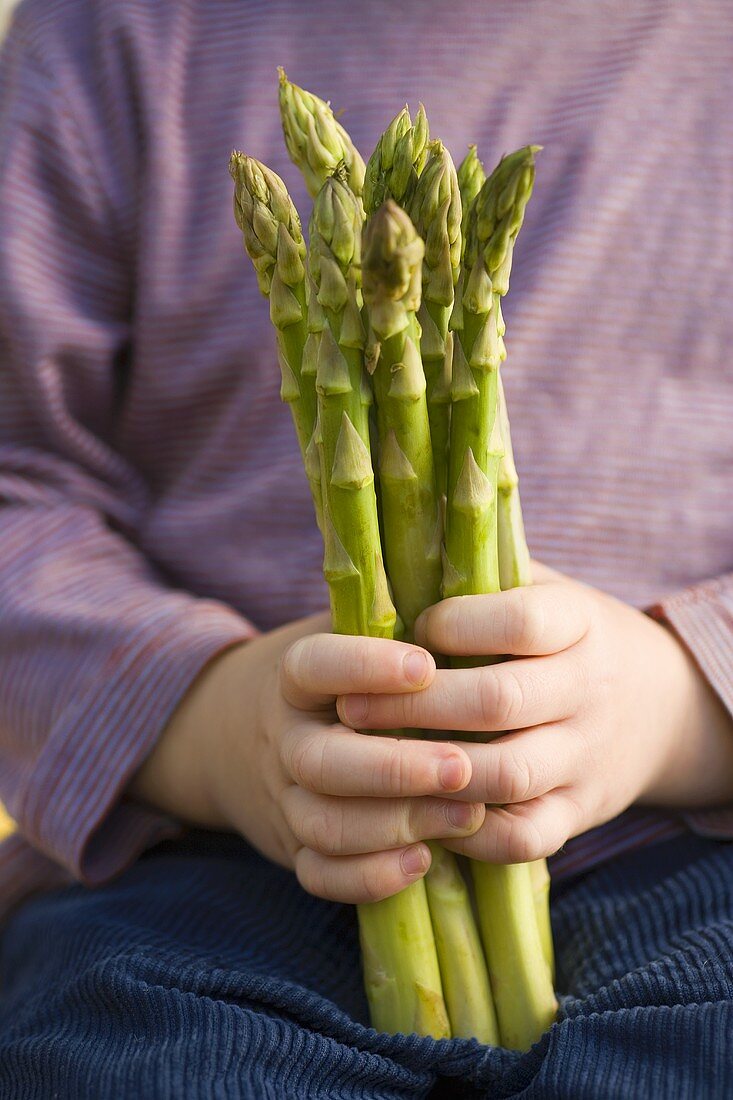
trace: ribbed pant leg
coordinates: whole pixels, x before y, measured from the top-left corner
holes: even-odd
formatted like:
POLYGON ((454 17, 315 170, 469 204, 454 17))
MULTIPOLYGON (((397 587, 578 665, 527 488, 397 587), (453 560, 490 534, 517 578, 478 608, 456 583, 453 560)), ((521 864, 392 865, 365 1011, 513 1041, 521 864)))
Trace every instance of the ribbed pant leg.
POLYGON ((354 909, 309 898, 291 875, 261 859, 244 844, 224 838, 198 835, 185 844, 162 846, 110 886, 95 892, 73 887, 26 903, 11 922, 3 939, 3 992, 0 998, 0 1098, 11 1100, 205 1100, 290 1100, 343 1097, 398 1098, 427 1096, 435 1077, 430 1054, 435 1044, 403 1039, 396 1043, 365 1028, 367 1012, 361 987, 354 909))
POLYGON ((199 837, 184 845, 162 847, 111 886, 95 893, 73 888, 29 903, 16 916, 3 939, 4 993, 0 1002, 0 1100, 109 1098, 153 1100, 349 1098, 561 1098, 565 1100, 727 1100, 733 1093, 733 847, 693 839, 664 845, 610 863, 565 889, 553 906, 562 1005, 559 1021, 534 1049, 526 1054, 482 1047, 475 1043, 386 1036, 369 1030, 359 971, 354 911, 306 897, 289 874, 271 866, 238 842, 199 837))

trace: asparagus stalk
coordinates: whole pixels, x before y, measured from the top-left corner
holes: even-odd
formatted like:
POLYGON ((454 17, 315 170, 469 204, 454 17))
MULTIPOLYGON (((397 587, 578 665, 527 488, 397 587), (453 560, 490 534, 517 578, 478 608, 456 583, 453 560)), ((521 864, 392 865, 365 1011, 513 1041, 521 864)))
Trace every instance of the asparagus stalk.
MULTIPOLYGON (((500 371, 498 382, 499 416, 503 450, 498 472, 498 551, 501 590, 532 583, 529 552, 526 541, 518 489, 518 477, 514 462, 506 400, 500 371)), ((549 891, 550 881, 546 860, 539 860, 530 865, 536 914, 545 958, 554 980, 554 955, 549 905, 549 891)), ((479 159, 475 145, 471 145, 457 172, 463 208, 462 234, 464 251, 470 206, 486 180, 482 163, 479 159)), ((504 335, 503 321, 499 327, 500 336, 504 335)))
POLYGON ((302 171, 310 196, 315 198, 326 179, 339 164, 343 163, 350 188, 357 195, 361 196, 364 184, 365 165, 347 132, 334 116, 329 103, 289 81, 282 67, 279 67, 279 104, 285 142, 290 159, 302 171))
POLYGON ((371 330, 378 341, 371 346, 366 360, 373 372, 379 443, 379 468, 387 566, 397 608, 404 624, 406 639, 411 640, 416 616, 440 598, 441 574, 439 513, 435 487, 425 381, 419 349, 420 331, 415 314, 420 302, 420 278, 424 246, 407 213, 389 199, 368 222, 364 233, 363 290, 371 330))
POLYGON ((363 392, 364 333, 360 313, 361 297, 358 282, 362 212, 342 173, 328 178, 316 198, 311 226, 309 259, 318 303, 326 320, 320 335, 316 370, 319 428, 318 442, 322 453, 321 474, 324 503, 324 573, 330 589, 333 625, 336 632, 392 637, 396 613, 389 594, 381 555, 373 472, 369 447, 368 405, 363 392))
POLYGON ((407 105, 395 117, 381 136, 375 149, 366 166, 364 186, 364 204, 367 215, 372 215, 389 197, 404 208, 408 206, 425 163, 429 136, 429 127, 424 108, 421 103, 413 125, 407 105))
MULTIPOLYGON (((498 413, 498 372, 504 353, 500 299, 507 291, 514 244, 532 188, 536 147, 529 146, 503 159, 482 187, 471 209, 464 260, 462 327, 455 342, 444 571, 444 594, 449 595, 487 593, 500 591, 497 527, 497 494, 499 467, 503 451, 498 413)), ((545 962, 535 911, 530 868, 526 865, 498 866, 473 862, 472 867, 482 935, 503 1045, 524 1050, 534 1043, 555 1017, 556 1006, 551 978, 545 962)))
POLYGON ((550 970, 547 964, 537 920, 530 864, 493 865, 473 861, 471 865, 483 944, 486 955, 502 1045, 512 1049, 528 1050, 554 1021, 557 1009, 550 970))
POLYGON ((418 317, 422 329, 421 350, 427 386, 427 397, 437 490, 441 499, 446 495, 447 479, 452 343, 448 330, 454 299, 454 291, 460 270, 462 209, 457 174, 450 154, 440 141, 432 141, 429 147, 429 153, 425 167, 417 182, 410 209, 417 230, 426 243, 423 267, 423 299, 418 317))
POLYGON ((521 225, 534 178, 534 155, 538 147, 530 146, 504 158, 483 186, 472 207, 463 267, 461 337, 454 340, 452 400, 443 594, 456 595, 500 591, 496 525, 496 493, 500 460, 503 452, 497 414, 499 364, 505 357, 499 299, 507 290, 514 241, 521 225))
POLYGON ((555 978, 555 960, 550 908, 550 889, 551 881, 547 862, 544 858, 531 862, 530 869, 536 919, 545 962, 553 982, 555 978))
MULTIPOLYGON (((235 150, 230 158, 229 169, 234 182, 234 214, 243 236, 245 248, 253 262, 260 290, 269 299, 271 320, 276 331, 281 375, 281 398, 289 404, 302 454, 306 458, 312 438, 316 413, 315 378, 308 373, 304 354, 307 342, 305 248, 299 216, 280 177, 255 159, 235 150)), ((306 460, 306 469, 317 518, 321 525, 321 491, 319 466, 306 460)))
POLYGON ((490 1045, 499 1045, 499 1033, 487 968, 468 890, 455 856, 437 843, 430 842, 432 861, 425 882, 438 955, 445 999, 453 1037, 473 1038, 490 1045))
POLYGON ((526 540, 518 487, 518 477, 514 461, 509 422, 503 383, 499 372, 498 396, 500 428, 504 452, 500 461, 498 479, 498 549, 501 590, 532 584, 530 556, 526 540))
MULTIPOLYGON (((339 170, 323 184, 315 202, 311 226, 310 257, 316 296, 324 316, 317 361, 318 429, 324 508, 324 573, 330 589, 333 629, 338 633, 392 637, 396 618, 382 561, 373 472, 369 447, 368 403, 364 393, 364 332, 361 324, 360 251, 363 214, 360 202, 349 189, 344 173, 339 170)), ((450 1033, 424 882, 420 881, 388 900, 358 908, 365 982, 374 1026, 380 1030, 413 1032, 446 1038, 450 1033)))
MULTIPOLYGON (((530 556, 525 536, 518 484, 518 476, 514 462, 508 414, 504 389, 500 371, 499 378, 499 416, 504 453, 500 462, 498 482, 498 547, 501 590, 532 584, 530 556)), ((530 865, 536 917, 546 963, 554 981, 555 969, 549 899, 550 879, 546 860, 538 860, 530 865)))

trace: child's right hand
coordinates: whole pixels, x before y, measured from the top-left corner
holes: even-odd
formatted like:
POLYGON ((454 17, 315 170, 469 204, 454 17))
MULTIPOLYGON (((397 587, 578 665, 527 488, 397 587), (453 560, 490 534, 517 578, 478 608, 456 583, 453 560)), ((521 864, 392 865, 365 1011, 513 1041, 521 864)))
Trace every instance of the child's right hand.
POLYGON ((431 858, 425 839, 468 837, 482 825, 485 805, 444 797, 469 785, 472 761, 458 745, 360 734, 337 721, 335 697, 351 693, 390 694, 419 691, 431 682, 436 668, 432 657, 423 649, 396 641, 329 634, 326 614, 300 621, 227 650, 208 665, 177 708, 156 747, 130 784, 131 795, 193 824, 239 832, 268 858, 294 869, 304 889, 321 897, 351 903, 374 901, 393 894, 425 874, 431 858))

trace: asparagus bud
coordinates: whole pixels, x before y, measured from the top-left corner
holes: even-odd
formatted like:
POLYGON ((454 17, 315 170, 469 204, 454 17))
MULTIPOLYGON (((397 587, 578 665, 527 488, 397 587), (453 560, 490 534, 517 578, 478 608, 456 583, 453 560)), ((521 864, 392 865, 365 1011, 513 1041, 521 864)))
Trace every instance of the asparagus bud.
POLYGON ((469 210, 485 181, 486 177, 482 162, 478 158, 476 145, 472 144, 458 168, 457 175, 462 203, 462 216, 461 235, 462 239, 461 256, 463 256, 468 225, 469 210))
POLYGON ((380 138, 374 151, 367 164, 364 185, 364 202, 367 215, 372 215, 389 197, 402 206, 408 205, 426 160, 429 135, 429 127, 424 108, 421 103, 413 125, 407 106, 395 117, 380 138))
POLYGON ((264 164, 236 150, 230 157, 229 170, 235 185, 234 196, 234 212, 236 221, 243 235, 245 247, 253 262, 261 292, 266 296, 270 295, 271 284, 278 257, 278 236, 281 225, 286 231, 289 245, 288 254, 289 262, 284 281, 292 287, 304 278, 305 246, 302 233, 300 218, 281 178, 264 164))
POLYGON ((283 69, 279 67, 279 104, 286 147, 293 163, 301 170, 311 197, 315 197, 328 176, 343 162, 349 186, 356 195, 361 195, 364 184, 365 165, 347 132, 334 116, 329 103, 289 81, 283 69))

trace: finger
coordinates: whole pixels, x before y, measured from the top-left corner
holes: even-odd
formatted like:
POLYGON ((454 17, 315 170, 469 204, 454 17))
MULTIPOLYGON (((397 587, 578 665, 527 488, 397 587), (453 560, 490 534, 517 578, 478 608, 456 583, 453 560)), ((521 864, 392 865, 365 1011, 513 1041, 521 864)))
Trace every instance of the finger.
POLYGON ((421 644, 436 652, 451 655, 471 656, 509 654, 524 656, 555 654, 579 642, 588 630, 590 618, 590 602, 581 587, 556 582, 514 589, 487 595, 450 597, 424 611, 415 624, 415 635, 421 644))
POLYGON ((532 800, 505 807, 489 807, 483 824, 476 833, 465 839, 444 841, 445 847, 480 861, 500 864, 523 863, 547 857, 555 853, 572 837, 577 835, 587 827, 582 810, 569 788, 560 788, 532 800))
POLYGON ((485 805, 429 798, 387 799, 347 798, 318 795, 293 785, 283 793, 281 805, 286 822, 297 840, 304 846, 328 856, 354 855, 405 847, 423 840, 471 835, 481 825, 485 814, 485 805))
POLYGON ((348 904, 360 904, 378 901, 395 894, 424 876, 430 864, 430 853, 426 844, 420 843, 406 848, 363 855, 337 857, 327 856, 304 847, 295 856, 295 870, 299 881, 305 890, 316 896, 348 904))
POLYGON ((461 747, 471 762, 471 780, 461 791, 448 796, 469 802, 482 802, 501 805, 530 801, 556 788, 566 786, 583 774, 587 774, 588 748, 586 739, 575 729, 564 723, 555 723, 507 733, 486 744, 462 743, 461 747))
POLYGON ((328 634, 309 635, 298 640, 285 651, 281 663, 281 688, 285 697, 292 705, 301 709, 313 709, 332 705, 336 696, 345 692, 396 693, 420 690, 431 681, 435 668, 434 658, 423 649, 404 643, 386 639, 328 634))
POLYGON ((378 729, 419 728, 490 733, 524 728, 563 720, 576 712, 583 699, 584 685, 581 665, 575 656, 567 652, 540 658, 521 659, 484 667, 460 670, 438 670, 429 686, 413 695, 344 695, 337 700, 338 714, 344 724, 358 728, 378 729))
POLYGON ((470 780, 471 764, 463 748, 450 744, 364 735, 340 724, 326 725, 316 721, 305 721, 288 730, 281 742, 281 760, 288 774, 296 784, 316 793, 344 796, 367 796, 380 798, 435 795, 462 790, 470 780))

